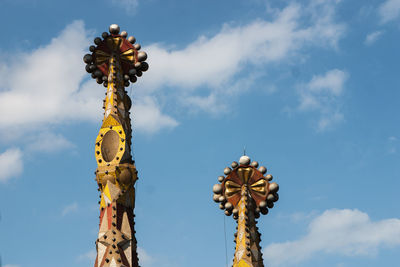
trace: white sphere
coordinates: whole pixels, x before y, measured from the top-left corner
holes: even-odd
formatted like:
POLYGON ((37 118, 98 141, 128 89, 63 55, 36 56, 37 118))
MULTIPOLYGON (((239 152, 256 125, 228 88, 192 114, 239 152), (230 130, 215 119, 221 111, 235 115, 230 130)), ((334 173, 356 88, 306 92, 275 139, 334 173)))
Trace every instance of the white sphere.
POLYGON ((213 197, 213 201, 215 202, 219 202, 219 197, 222 196, 218 194, 214 194, 213 197))
POLYGON ((213 192, 216 194, 221 194, 222 192, 222 186, 219 184, 215 184, 213 187, 213 192))
POLYGON ((131 36, 128 38, 128 41, 132 44, 134 44, 136 41, 135 37, 131 36))
POLYGON ((268 202, 273 202, 275 198, 276 197, 272 194, 268 194, 267 199, 268 202))
POLYGON ((111 24, 109 28, 110 33, 114 34, 118 34, 120 30, 120 27, 116 24, 111 24))
POLYGON ((238 212, 238 209, 234 208, 232 211, 233 214, 238 214, 239 210, 238 212))
POLYGON ((230 202, 226 202, 225 205, 225 209, 229 210, 233 209, 233 206, 230 202))
POLYGON ((274 193, 278 191, 279 189, 279 187, 277 183, 274 182, 269 184, 269 188, 270 192, 274 193))
POLYGON ((227 166, 224 170, 224 174, 227 175, 231 173, 231 169, 228 167, 227 166))
POLYGON ((235 161, 233 161, 231 165, 232 168, 236 168, 238 165, 239 164, 235 161))
POLYGON ((262 166, 261 167, 260 166, 258 170, 263 174, 265 174, 267 171, 266 167, 262 166))
POLYGON ((268 181, 271 181, 273 178, 274 177, 270 174, 269 174, 265 176, 268 181))
POLYGON ((257 161, 253 161, 251 164, 251 166, 257 168, 259 164, 258 163, 257 161))
POLYGON ((138 51, 138 60, 141 61, 145 61, 147 59, 147 55, 144 51, 140 51, 139 53, 138 51))
POLYGON ((219 176, 218 179, 219 182, 224 182, 222 181, 226 178, 223 176, 219 176))
POLYGON ((126 38, 128 34, 127 33, 126 31, 123 31, 119 34, 124 38, 126 38))
POLYGON ((260 208, 266 208, 267 206, 267 205, 266 201, 261 201, 259 204, 260 208))
POLYGON ((225 202, 225 200, 226 200, 224 196, 220 196, 219 198, 219 202, 225 202))
POLYGON ((249 157, 245 155, 241 157, 240 156, 239 163, 242 165, 249 165, 250 161, 251 161, 249 157))

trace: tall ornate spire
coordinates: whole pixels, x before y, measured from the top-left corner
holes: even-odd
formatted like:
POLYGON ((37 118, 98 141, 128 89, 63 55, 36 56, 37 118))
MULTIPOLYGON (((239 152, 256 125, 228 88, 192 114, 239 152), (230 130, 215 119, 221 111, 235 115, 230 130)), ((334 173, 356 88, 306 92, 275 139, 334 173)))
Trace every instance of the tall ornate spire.
POLYGON ((228 216, 232 215, 237 222, 237 233, 235 233, 235 240, 236 246, 234 258, 233 267, 264 267, 260 245, 261 235, 258 231, 257 223, 256 219, 260 217, 260 213, 264 214, 268 214, 268 208, 272 208, 279 197, 277 193, 279 188, 277 183, 270 183, 273 177, 269 174, 265 175, 267 169, 262 166, 258 168, 258 162, 255 161, 251 162, 249 156, 242 156, 238 163, 234 161, 231 165, 232 169, 228 167, 224 169, 225 176, 219 176, 218 179, 221 184, 214 184, 213 189, 214 194, 213 200, 220 203, 220 209, 225 210, 225 214, 228 216))
POLYGON ((95 142, 95 156, 98 166, 95 173, 100 193, 100 220, 98 237, 96 241, 97 256, 94 267, 113 266, 138 267, 137 246, 134 227, 135 190, 134 185, 137 179, 137 171, 131 155, 131 129, 130 116, 131 100, 124 88, 133 83, 148 69, 148 64, 144 61, 147 57, 146 52, 139 52, 141 46, 135 43, 135 37, 128 37, 125 31, 121 32, 118 25, 112 24, 109 29, 110 33, 104 32, 101 37, 94 38, 95 45, 90 46, 91 54, 87 54, 82 58, 86 64, 86 69, 99 84, 103 83, 107 90, 103 108, 105 109, 102 125, 95 142))

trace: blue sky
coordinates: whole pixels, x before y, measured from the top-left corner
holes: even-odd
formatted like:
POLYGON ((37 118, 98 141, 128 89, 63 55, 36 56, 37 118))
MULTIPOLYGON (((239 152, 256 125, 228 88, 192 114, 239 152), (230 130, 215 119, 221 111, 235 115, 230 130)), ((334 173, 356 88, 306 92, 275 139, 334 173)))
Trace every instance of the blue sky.
POLYGON ((78 1, 0 0, 0 20, 3 24, 0 45, 0 200, 0 253, 3 267, 91 266, 94 262, 96 237, 98 228, 98 193, 93 173, 96 168, 94 142, 101 122, 104 87, 98 85, 85 73, 82 59, 93 39, 115 23, 135 37, 147 53, 150 68, 136 84, 127 89, 133 99, 133 149, 140 179, 137 184, 136 221, 139 256, 143 267, 172 267, 225 266, 227 257, 230 265, 234 250, 233 236, 235 224, 232 218, 225 217, 212 200, 212 187, 225 167, 242 155, 244 147, 251 158, 266 166, 280 187, 280 200, 267 216, 261 217, 259 227, 263 235, 262 246, 266 265, 271 267, 294 266, 364 266, 398 266, 398 252, 400 247, 399 188, 400 184, 399 67, 400 1, 341 1, 337 0, 281 1, 250 0, 246 1, 200 1, 120 0, 78 1), (228 245, 225 252, 225 230, 228 245))

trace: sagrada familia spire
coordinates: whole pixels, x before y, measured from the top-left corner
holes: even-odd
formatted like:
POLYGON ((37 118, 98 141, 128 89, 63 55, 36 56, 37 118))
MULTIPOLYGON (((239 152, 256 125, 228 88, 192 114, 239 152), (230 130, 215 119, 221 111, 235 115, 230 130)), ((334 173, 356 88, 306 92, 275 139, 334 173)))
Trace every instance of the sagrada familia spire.
MULTIPOLYGON (((91 54, 87 54, 82 58, 86 64, 86 70, 97 82, 107 88, 103 106, 105 110, 101 128, 96 139, 95 148, 95 156, 98 166, 95 172, 100 193, 100 219, 98 237, 96 241, 97 256, 93 267, 138 267, 137 243, 134 229, 135 183, 138 178, 134 160, 131 153, 132 133, 129 111, 132 103, 125 88, 136 81, 149 66, 146 62, 147 55, 144 51, 139 51, 141 47, 132 36, 128 38, 125 31, 120 32, 119 25, 113 24, 109 27, 109 32, 104 32, 101 37, 94 38, 95 45, 90 46, 91 54)), ((272 177, 264 166, 258 167, 258 162, 250 160, 249 156, 242 156, 238 162, 233 162, 230 167, 224 169, 225 176, 218 176, 219 183, 213 186, 213 200, 218 203, 227 216, 232 215, 237 222, 237 232, 235 236, 236 247, 234 256, 233 267, 264 267, 260 244, 261 236, 256 225, 260 214, 267 214, 279 197, 277 192, 279 188, 277 184, 271 181, 272 177)))
POLYGON ((213 189, 214 194, 213 200, 219 204, 220 209, 225 210, 225 214, 229 216, 233 214, 233 218, 237 221, 237 233, 235 233, 235 239, 236 247, 234 257, 233 267, 264 267, 260 245, 261 237, 261 233, 259 233, 256 219, 260 217, 260 213, 266 215, 269 209, 273 208, 274 204, 279 198, 278 194, 279 186, 275 182, 270 182, 273 178, 271 174, 265 175, 267 171, 265 166, 258 167, 259 163, 255 161, 251 162, 250 158, 244 155, 239 159, 239 163, 235 161, 230 165, 233 168, 227 167, 223 170, 226 176, 219 176, 218 181, 222 184, 214 184, 213 189))
POLYGON ((145 52, 139 51, 141 47, 132 36, 128 38, 125 31, 120 32, 119 25, 113 24, 109 27, 109 33, 104 32, 101 37, 94 38, 94 44, 89 49, 92 54, 86 54, 83 59, 86 64, 86 70, 99 84, 103 84, 107 89, 103 107, 105 110, 101 128, 96 139, 95 148, 95 155, 98 166, 95 172, 100 194, 100 220, 98 237, 96 241, 97 256, 93 267, 138 267, 137 244, 135 236, 134 223, 135 190, 134 185, 137 179, 137 171, 131 153, 131 146, 132 132, 130 118, 131 99, 127 94, 126 87, 133 83, 148 69, 148 65, 145 61, 147 57, 145 52))

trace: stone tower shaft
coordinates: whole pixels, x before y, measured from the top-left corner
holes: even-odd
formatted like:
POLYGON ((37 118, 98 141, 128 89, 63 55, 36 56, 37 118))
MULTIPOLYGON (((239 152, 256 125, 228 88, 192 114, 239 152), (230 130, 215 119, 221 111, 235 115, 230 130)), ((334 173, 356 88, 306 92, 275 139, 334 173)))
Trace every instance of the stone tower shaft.
POLYGON ((237 206, 238 213, 237 224, 237 231, 235 234, 235 241, 236 245, 234 258, 234 262, 233 266, 246 266, 238 264, 241 262, 247 262, 251 263, 253 267, 264 267, 263 263, 261 249, 260 244, 261 238, 259 237, 262 235, 258 232, 255 209, 255 204, 249 195, 247 187, 243 185, 241 194, 241 198, 237 206))

